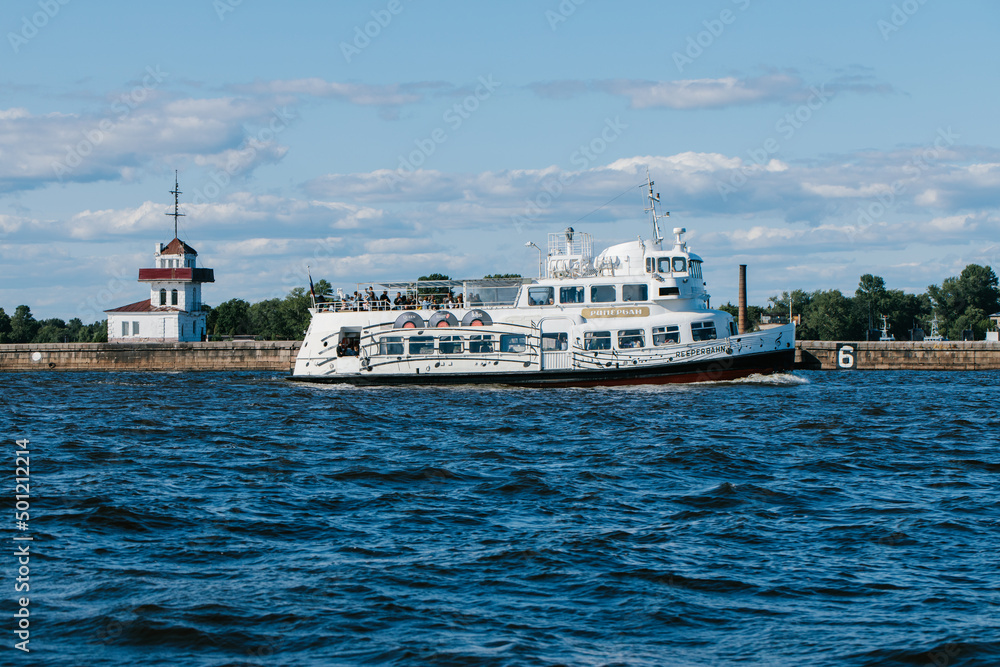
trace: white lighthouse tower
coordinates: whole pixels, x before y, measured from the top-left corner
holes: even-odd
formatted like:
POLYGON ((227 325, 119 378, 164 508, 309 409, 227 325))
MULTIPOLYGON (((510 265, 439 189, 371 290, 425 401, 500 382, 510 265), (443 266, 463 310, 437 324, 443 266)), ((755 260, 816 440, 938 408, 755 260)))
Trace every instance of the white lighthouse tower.
POLYGON ((157 243, 154 249, 154 268, 139 268, 138 282, 149 284, 150 295, 149 299, 106 311, 108 318, 108 341, 113 343, 124 342, 190 342, 206 340, 206 314, 202 311, 201 284, 215 282, 213 269, 197 268, 197 251, 179 239, 177 229, 177 219, 185 215, 179 212, 179 188, 175 173, 175 189, 169 192, 175 196, 174 212, 166 214, 174 217, 174 238, 166 244, 157 243))

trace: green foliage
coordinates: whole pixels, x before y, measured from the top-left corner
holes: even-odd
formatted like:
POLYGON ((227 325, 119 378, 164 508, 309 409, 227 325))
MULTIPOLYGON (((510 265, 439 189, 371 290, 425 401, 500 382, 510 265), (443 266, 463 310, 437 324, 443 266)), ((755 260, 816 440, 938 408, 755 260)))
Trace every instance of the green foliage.
POLYGON ((219 337, 224 336, 247 335, 251 330, 249 316, 249 303, 241 299, 234 298, 219 305, 216 309, 215 325, 212 331, 213 335, 219 337))
POLYGON ((13 342, 10 339, 12 330, 11 325, 11 320, 2 307, 0 309, 0 344, 5 344, 13 342))
POLYGON ((30 309, 27 305, 19 305, 16 309, 15 314, 11 319, 11 333, 10 335, 12 343, 29 343, 33 342, 39 330, 40 326, 31 314, 30 309))
POLYGON ((484 276, 484 279, 520 279, 523 277, 519 274, 491 274, 484 276))
POLYGON ((989 326, 989 315, 1000 310, 1000 292, 998 292, 998 278, 991 268, 973 264, 965 266, 960 276, 945 279, 941 286, 932 285, 928 287, 928 294, 938 318, 942 334, 952 340, 961 340, 963 330, 973 329, 975 339, 982 339, 989 326))

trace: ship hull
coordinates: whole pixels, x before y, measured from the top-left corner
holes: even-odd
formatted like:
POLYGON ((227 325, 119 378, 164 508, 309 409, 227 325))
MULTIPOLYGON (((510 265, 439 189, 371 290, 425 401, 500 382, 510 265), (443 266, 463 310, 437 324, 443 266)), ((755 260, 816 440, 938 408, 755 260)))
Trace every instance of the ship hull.
POLYGON ((615 368, 489 373, 446 373, 422 374, 418 372, 385 374, 366 373, 329 376, 292 376, 287 378, 294 381, 329 384, 347 384, 359 386, 442 385, 503 385, 523 387, 585 387, 672 384, 734 380, 756 374, 763 375, 793 370, 795 350, 791 348, 752 354, 735 355, 700 361, 615 368))

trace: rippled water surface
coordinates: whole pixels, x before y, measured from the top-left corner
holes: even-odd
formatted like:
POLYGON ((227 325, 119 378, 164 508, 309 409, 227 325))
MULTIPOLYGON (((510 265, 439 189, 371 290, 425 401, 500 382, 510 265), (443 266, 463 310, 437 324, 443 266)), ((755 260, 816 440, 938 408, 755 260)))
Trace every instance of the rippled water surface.
MULTIPOLYGON (((269 373, 49 373, 0 375, 0 426, 7 442, 5 534, 32 535, 30 655, 14 650, 12 614, 2 614, 0 664, 23 665, 800 665, 1000 665, 1000 463, 999 373, 801 372, 792 376, 680 387, 536 390, 488 387, 368 389, 293 384, 269 373), (32 507, 29 532, 17 533, 13 521, 14 438, 30 438, 32 507)), ((16 558, 0 555, 6 610, 14 611, 16 558)))

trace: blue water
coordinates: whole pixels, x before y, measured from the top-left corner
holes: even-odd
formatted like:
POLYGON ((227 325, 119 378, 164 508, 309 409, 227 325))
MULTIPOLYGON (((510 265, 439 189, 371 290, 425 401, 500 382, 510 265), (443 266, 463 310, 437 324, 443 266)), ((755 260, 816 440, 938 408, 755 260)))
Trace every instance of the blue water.
POLYGON ((0 555, 5 621, 0 621, 0 665, 69 665, 1000 665, 998 373, 800 372, 792 376, 680 387, 542 390, 468 387, 374 389, 292 384, 271 373, 49 373, 1 375, 0 431, 7 442, 4 534, 32 536, 30 654, 14 650, 15 556, 0 555), (16 531, 13 518, 14 437, 31 439, 31 515, 29 531, 16 531))

